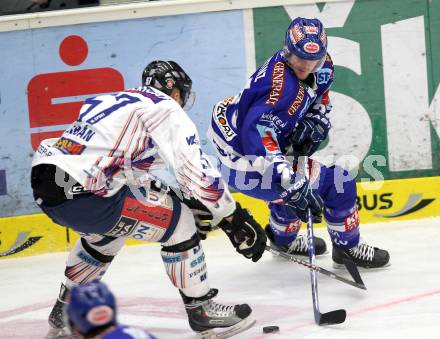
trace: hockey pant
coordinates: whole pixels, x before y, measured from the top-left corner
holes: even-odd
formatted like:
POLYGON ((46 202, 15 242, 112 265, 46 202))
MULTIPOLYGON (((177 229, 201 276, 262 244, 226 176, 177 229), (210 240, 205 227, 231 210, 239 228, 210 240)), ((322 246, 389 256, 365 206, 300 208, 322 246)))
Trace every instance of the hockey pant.
MULTIPOLYGON (((338 166, 327 167, 310 159, 310 182, 313 188, 317 190, 324 201, 324 209, 323 213, 332 242, 335 246, 343 248, 351 248, 358 244, 360 235, 359 224, 359 219, 356 202, 356 186, 355 179, 349 173, 338 166)), ((302 224, 300 220, 292 210, 281 203, 275 187, 271 184, 267 185, 261 175, 255 172, 241 172, 222 166, 221 168, 223 177, 229 179, 228 184, 244 194, 270 202, 268 203, 270 212, 269 226, 273 232, 275 242, 281 245, 288 245, 296 238, 302 224)))
POLYGON ((111 262, 128 238, 153 242, 160 242, 162 246, 161 254, 166 271, 173 285, 180 289, 188 297, 199 297, 205 295, 210 290, 207 279, 207 270, 204 253, 197 234, 193 215, 190 209, 174 196, 169 195, 149 194, 146 201, 141 198, 137 199, 131 195, 125 196, 119 219, 115 226, 103 234, 80 233, 81 237, 75 244, 68 257, 65 271, 66 283, 68 287, 101 278, 105 273, 111 262))

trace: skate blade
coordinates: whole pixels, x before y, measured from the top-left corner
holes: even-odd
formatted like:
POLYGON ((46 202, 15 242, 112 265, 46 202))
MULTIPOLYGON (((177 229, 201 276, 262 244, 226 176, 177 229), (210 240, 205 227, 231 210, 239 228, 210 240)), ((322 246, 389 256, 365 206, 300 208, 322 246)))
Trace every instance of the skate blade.
MULTIPOLYGON (((358 269, 363 270, 373 271, 374 270, 380 270, 391 266, 391 263, 389 262, 383 266, 379 267, 374 267, 368 268, 360 266, 357 266, 358 269)), ((336 269, 345 269, 345 265, 343 264, 339 264, 335 262, 333 262, 333 268, 336 269)))
POLYGON ((48 332, 44 338, 45 339, 75 339, 76 337, 72 335, 68 329, 66 328, 51 328, 48 332))
POLYGON ((249 316, 238 323, 230 327, 224 328, 217 328, 197 333, 197 338, 204 339, 224 339, 229 338, 246 330, 252 327, 256 322, 256 320, 250 316, 249 316))

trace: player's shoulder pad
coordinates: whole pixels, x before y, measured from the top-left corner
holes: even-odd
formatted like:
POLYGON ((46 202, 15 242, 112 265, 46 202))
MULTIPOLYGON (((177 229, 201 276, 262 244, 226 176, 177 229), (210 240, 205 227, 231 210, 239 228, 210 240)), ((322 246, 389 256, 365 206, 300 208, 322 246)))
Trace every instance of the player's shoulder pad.
POLYGON ((269 79, 271 87, 271 89, 266 100, 266 104, 279 107, 284 102, 291 102, 295 97, 299 87, 299 82, 293 71, 284 61, 278 52, 273 59, 272 66, 270 69, 269 79))
POLYGON ((330 87, 333 82, 334 74, 334 69, 333 62, 329 54, 327 53, 325 62, 324 63, 322 67, 316 72, 317 84, 320 88, 320 91, 324 92, 326 90, 330 87))
POLYGON ((255 86, 258 87, 270 81, 272 72, 273 72, 273 68, 277 58, 278 54, 279 53, 276 53, 273 55, 264 62, 256 71, 253 75, 252 78, 251 86, 255 86))

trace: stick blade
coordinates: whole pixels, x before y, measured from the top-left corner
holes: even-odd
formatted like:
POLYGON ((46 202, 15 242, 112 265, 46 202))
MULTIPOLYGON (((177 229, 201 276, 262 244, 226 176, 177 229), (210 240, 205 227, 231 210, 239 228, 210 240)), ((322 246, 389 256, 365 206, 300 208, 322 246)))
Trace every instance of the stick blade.
POLYGON ((354 261, 350 259, 346 258, 343 258, 343 263, 349 273, 353 279, 360 287, 361 288, 365 290, 367 289, 361 277, 358 269, 354 261))
POLYGON ((318 321, 317 322, 318 325, 323 326, 321 325, 326 325, 339 324, 344 322, 346 318, 346 311, 343 309, 338 309, 340 310, 336 310, 325 313, 321 313, 318 321))

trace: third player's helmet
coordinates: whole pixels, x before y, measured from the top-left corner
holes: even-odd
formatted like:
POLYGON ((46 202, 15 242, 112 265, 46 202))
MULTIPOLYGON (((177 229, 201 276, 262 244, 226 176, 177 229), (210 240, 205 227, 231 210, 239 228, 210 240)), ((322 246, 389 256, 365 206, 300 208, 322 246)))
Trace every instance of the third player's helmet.
POLYGON ((189 109, 192 105, 194 101, 194 94, 191 90, 192 86, 192 80, 180 66, 175 61, 165 61, 157 60, 148 64, 144 70, 142 76, 142 86, 151 86, 169 95, 171 94, 173 88, 178 88, 181 93, 181 97, 183 102, 182 107, 189 109))
POLYGON ((315 71, 322 67, 326 57, 327 49, 327 37, 323 25, 319 19, 310 19, 299 17, 293 20, 289 26, 286 33, 285 38, 283 52, 284 59, 288 62, 290 55, 305 60, 319 60, 315 71))
POLYGON ((70 301, 66 308, 66 312, 68 319, 69 325, 83 334, 87 334, 105 327, 116 324, 116 304, 114 296, 104 283, 97 281, 77 286, 72 288, 70 296, 70 301))

